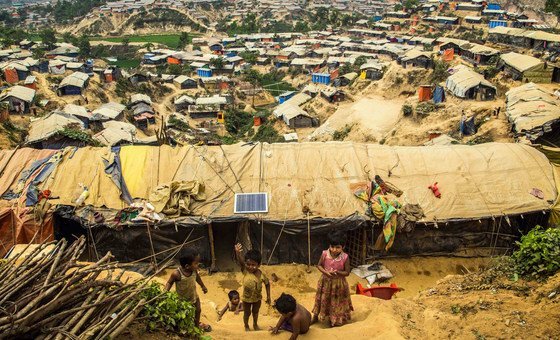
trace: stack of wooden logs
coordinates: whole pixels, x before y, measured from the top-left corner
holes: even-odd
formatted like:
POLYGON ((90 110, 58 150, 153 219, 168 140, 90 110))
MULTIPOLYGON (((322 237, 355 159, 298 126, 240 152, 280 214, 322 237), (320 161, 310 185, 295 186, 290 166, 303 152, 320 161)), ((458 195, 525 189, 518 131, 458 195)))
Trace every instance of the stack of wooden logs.
POLYGON ((65 240, 41 244, 0 262, 0 339, 12 338, 57 339, 96 339, 115 338, 132 322, 147 302, 139 297, 145 285, 140 282, 122 282, 121 278, 125 272, 119 265, 111 260, 111 253, 107 254, 95 263, 81 263, 77 260, 86 248, 86 241, 83 237, 70 244, 65 240))

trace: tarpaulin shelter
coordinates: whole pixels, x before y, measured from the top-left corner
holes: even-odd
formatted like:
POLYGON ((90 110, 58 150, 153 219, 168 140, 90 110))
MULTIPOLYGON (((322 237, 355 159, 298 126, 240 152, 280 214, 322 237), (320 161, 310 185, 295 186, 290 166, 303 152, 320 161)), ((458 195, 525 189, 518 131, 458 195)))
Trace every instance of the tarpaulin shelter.
POLYGON ((497 66, 514 79, 524 82, 549 83, 552 81, 553 67, 548 65, 543 61, 534 57, 513 52, 500 55, 500 61, 497 66))
POLYGON ((432 86, 430 85, 423 85, 418 88, 418 101, 420 102, 429 101, 432 97, 432 86))
POLYGON ((18 74, 16 69, 14 68, 8 68, 4 69, 4 77, 6 81, 6 82, 11 83, 13 84, 18 82, 19 80, 18 74))
MULTIPOLYGON (((181 237, 173 238, 173 230, 182 233, 190 228, 208 237, 205 250, 227 249, 229 254, 234 243, 240 238, 263 252, 263 256, 273 262, 288 261, 306 262, 305 254, 308 245, 314 258, 324 245, 324 237, 330 230, 337 229, 358 233, 358 240, 368 236, 375 224, 366 213, 367 205, 353 195, 352 185, 369 182, 376 174, 403 191, 402 204, 418 204, 425 216, 418 221, 422 242, 403 234, 395 240, 395 253, 423 253, 428 249, 432 252, 439 247, 445 252, 465 251, 469 246, 488 247, 491 229, 501 225, 500 244, 507 248, 516 229, 530 223, 531 216, 538 217, 549 211, 558 194, 552 166, 542 153, 526 145, 492 143, 474 146, 389 147, 381 145, 331 142, 321 143, 231 145, 218 147, 194 146, 176 148, 168 147, 128 146, 117 149, 87 147, 65 151, 62 157, 36 185, 39 191, 49 189, 52 193, 51 205, 76 206, 75 200, 81 192, 79 183, 88 187, 89 195, 85 200, 86 208, 77 209, 75 213, 81 225, 96 226, 90 230, 96 240, 104 240, 103 247, 121 247, 120 243, 109 241, 120 231, 119 238, 153 229, 156 222, 115 223, 115 216, 129 206, 122 197, 124 185, 132 199, 150 200, 156 187, 179 181, 196 181, 203 185, 205 198, 189 203, 190 215, 163 221, 168 228, 157 242, 176 244, 181 237), (268 214, 234 214, 234 194, 251 192, 268 192, 268 214), (449 240, 437 245, 426 240, 444 232, 449 240), (437 181, 443 198, 436 198, 428 186, 437 181), (104 221, 91 218, 87 210, 105 213, 104 221), (107 165, 117 158, 118 162, 117 172, 107 173, 107 165), (282 244, 277 251, 272 251, 278 239, 291 242, 289 248, 282 244), (530 194, 534 187, 542 191, 543 200, 530 194), (306 243, 308 232, 313 240, 306 243)), ((45 158, 44 150, 20 149, 9 161, 6 170, 0 177, 0 192, 17 192, 19 175, 34 161, 45 158)), ((14 151, 0 151, 1 165, 14 151)), ((136 255, 151 253, 149 248, 135 249, 136 255)), ((498 235, 494 233, 491 239, 497 243, 498 235)))
POLYGON ((443 55, 442 59, 445 61, 452 61, 454 57, 454 49, 452 48, 448 48, 443 51, 443 55))
POLYGON ((496 87, 484 78, 484 76, 465 66, 458 66, 453 74, 446 79, 446 88, 457 97, 466 99, 487 100, 493 100, 496 94, 496 87))
POLYGON ((506 114, 514 132, 519 136, 525 136, 532 142, 544 143, 548 145, 555 145, 560 141, 560 137, 557 132, 560 115, 560 106, 556 97, 549 91, 533 83, 529 83, 512 89, 506 93, 506 114))
POLYGON ((441 103, 445 101, 445 92, 443 87, 439 85, 436 85, 434 89, 433 96, 433 102, 436 104, 441 103))

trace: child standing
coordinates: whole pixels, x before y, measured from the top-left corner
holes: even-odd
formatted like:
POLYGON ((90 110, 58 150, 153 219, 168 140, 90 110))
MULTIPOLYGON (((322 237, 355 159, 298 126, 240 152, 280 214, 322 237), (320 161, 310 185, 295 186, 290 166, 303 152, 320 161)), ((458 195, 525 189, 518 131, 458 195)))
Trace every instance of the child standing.
POLYGON ((229 311, 233 311, 236 316, 242 309, 243 311, 243 305, 241 302, 239 292, 235 290, 231 290, 228 294, 229 302, 224 306, 222 310, 218 312, 218 321, 220 321, 223 315, 229 310, 229 311))
POLYGON ((353 308, 350 296, 349 286, 346 278, 350 273, 350 263, 348 254, 344 253, 343 250, 346 240, 345 234, 334 232, 329 235, 329 249, 323 251, 317 267, 322 274, 319 280, 313 311, 313 318, 312 322, 322 321, 328 319, 331 326, 340 326, 348 322, 351 318, 351 312, 353 308))
POLYGON ((253 326, 254 330, 260 330, 258 323, 258 315, 262 300, 262 285, 264 284, 266 288, 267 298, 266 303, 270 305, 270 284, 268 279, 265 275, 259 268, 261 264, 261 254, 255 250, 250 250, 242 257, 243 246, 239 243, 235 245, 236 258, 242 269, 244 275, 243 280, 243 289, 242 300, 244 313, 243 318, 245 330, 249 332, 249 318, 252 313, 253 319, 253 326))
POLYGON ((199 253, 191 249, 184 256, 180 258, 180 266, 171 274, 165 287, 168 292, 175 283, 177 295, 182 299, 192 303, 195 307, 195 317, 194 324, 206 331, 211 331, 211 326, 201 323, 200 324, 201 308, 200 300, 196 290, 196 283, 198 283, 205 295, 208 291, 201 278, 198 273, 200 258, 199 253))
POLYGON ((276 327, 270 329, 272 334, 277 334, 281 330, 285 330, 292 333, 290 340, 296 340, 300 334, 306 334, 309 330, 311 323, 311 313, 304 307, 296 302, 295 298, 291 295, 282 293, 280 297, 275 302, 274 306, 281 314, 281 316, 276 326, 276 327))

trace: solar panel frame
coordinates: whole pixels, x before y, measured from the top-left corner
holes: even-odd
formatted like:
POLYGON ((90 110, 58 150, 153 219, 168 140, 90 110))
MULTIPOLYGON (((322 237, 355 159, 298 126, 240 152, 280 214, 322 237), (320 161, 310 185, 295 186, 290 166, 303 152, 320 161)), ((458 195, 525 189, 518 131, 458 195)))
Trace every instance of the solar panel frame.
POLYGON ((262 213, 268 213, 268 193, 264 192, 255 192, 253 193, 236 193, 234 199, 234 213, 237 214, 262 213))

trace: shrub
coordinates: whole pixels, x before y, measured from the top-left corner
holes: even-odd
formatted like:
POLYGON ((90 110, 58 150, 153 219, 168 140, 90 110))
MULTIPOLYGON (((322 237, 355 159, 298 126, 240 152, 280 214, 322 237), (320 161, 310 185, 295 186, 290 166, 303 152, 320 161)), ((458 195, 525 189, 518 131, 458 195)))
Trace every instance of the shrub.
POLYGON ((434 69, 431 75, 430 79, 431 83, 439 83, 445 80, 446 80, 449 75, 448 71, 447 71, 449 67, 449 64, 443 61, 435 60, 434 61, 434 69))
POLYGON ((202 334, 201 329, 194 324, 195 308, 191 303, 180 299, 176 292, 163 292, 161 284, 153 282, 142 293, 140 297, 152 302, 146 304, 140 316, 147 318, 147 328, 151 331, 158 329, 175 332, 190 338, 199 338, 202 334))
POLYGON ((338 141, 342 141, 348 136, 354 126, 350 125, 347 124, 342 128, 338 130, 334 131, 333 136, 333 140, 338 141))
POLYGON ((438 108, 432 102, 428 101, 424 102, 422 102, 417 105, 416 110, 419 113, 425 115, 430 113, 436 110, 438 108))
POLYGON ((272 143, 282 142, 283 141, 283 137, 279 134, 277 130, 274 129, 274 127, 268 124, 265 124, 260 126, 255 134, 252 139, 254 141, 272 143))
POLYGON ((170 115, 168 121, 168 125, 172 126, 176 129, 180 131, 187 132, 191 130, 191 129, 188 123, 178 118, 174 115, 170 115))
POLYGON ((413 114, 414 110, 411 104, 406 104, 402 106, 402 111, 404 116, 409 116, 413 114))
POLYGON ((542 279, 547 277, 553 275, 560 270, 560 228, 551 228, 545 229, 541 226, 537 226, 521 238, 521 241, 515 242, 520 248, 513 253, 512 257, 515 262, 516 268, 519 274, 528 276, 537 279, 542 279))

